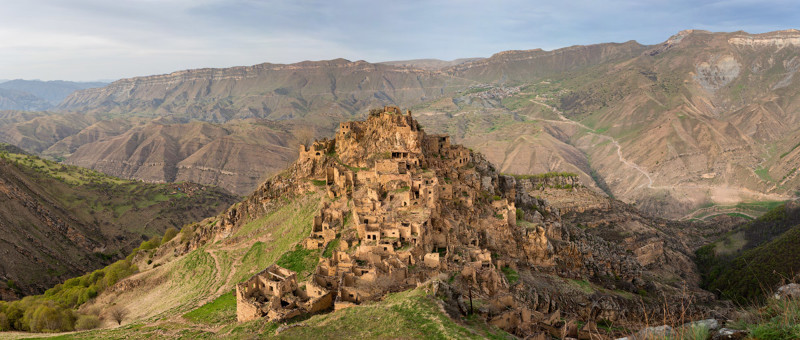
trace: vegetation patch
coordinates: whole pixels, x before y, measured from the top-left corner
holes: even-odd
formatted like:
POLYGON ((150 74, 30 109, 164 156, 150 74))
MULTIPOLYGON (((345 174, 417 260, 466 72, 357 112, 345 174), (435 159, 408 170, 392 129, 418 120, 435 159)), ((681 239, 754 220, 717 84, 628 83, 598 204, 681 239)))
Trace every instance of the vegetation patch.
POLYGON ((313 271, 319 261, 320 250, 313 250, 305 248, 299 244, 297 244, 294 250, 286 252, 277 260, 276 264, 280 265, 280 266, 293 271, 297 273, 298 279, 300 280, 313 271))
POLYGON ((726 235, 721 240, 697 249, 696 260, 703 279, 702 286, 709 291, 716 292, 723 298, 730 299, 741 304, 763 301, 765 297, 765 292, 774 287, 784 278, 790 278, 800 271, 800 238, 800 208, 795 207, 790 209, 785 205, 780 205, 753 221, 749 222, 726 235))
POLYGON ((578 177, 578 174, 570 172, 546 172, 548 173, 534 174, 502 174, 507 175, 515 177, 517 179, 544 179, 562 177, 578 177))
POLYGON ((508 266, 504 266, 501 270, 507 279, 509 283, 510 284, 514 284, 518 282, 519 280, 519 275, 516 270, 508 266))
POLYGON ((513 338, 501 330, 489 327, 479 330, 471 330, 456 323, 440 311, 436 303, 420 289, 403 292, 390 294, 381 302, 368 303, 328 314, 314 316, 303 322, 305 326, 291 328, 279 334, 277 338, 295 338, 314 339, 319 338, 362 339, 366 338, 449 339, 513 338))
POLYGON ((236 299, 234 291, 231 291, 220 296, 214 300, 182 316, 187 319, 194 322, 213 325, 227 323, 231 323, 236 321, 236 299))

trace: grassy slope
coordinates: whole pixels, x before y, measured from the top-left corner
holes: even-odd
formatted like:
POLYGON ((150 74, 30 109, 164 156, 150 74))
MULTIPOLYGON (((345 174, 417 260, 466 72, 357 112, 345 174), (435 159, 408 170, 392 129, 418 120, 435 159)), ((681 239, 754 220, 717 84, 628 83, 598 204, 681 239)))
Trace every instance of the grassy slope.
MULTIPOLYGON (((144 281, 143 286, 126 292, 106 294, 87 304, 101 307, 112 304, 121 305, 131 311, 130 322, 118 328, 110 328, 58 335, 55 339, 74 339, 95 338, 116 339, 148 337, 156 339, 193 338, 239 338, 252 335, 273 336, 279 325, 260 320, 242 323, 235 322, 236 308, 233 290, 236 283, 248 278, 254 273, 275 262, 297 267, 302 273, 308 272, 309 264, 315 261, 320 252, 299 249, 294 246, 310 232, 311 222, 320 202, 320 194, 301 196, 270 213, 242 226, 232 237, 235 242, 209 244, 155 268, 136 275, 130 279, 144 281)), ((487 325, 479 318, 465 320, 465 325, 459 325, 444 314, 423 288, 389 295, 385 300, 343 310, 292 321, 301 323, 305 326, 288 329, 279 335, 283 338, 377 338, 400 337, 439 339, 446 338, 507 338, 508 334, 487 325)), ((32 334, 16 334, 20 337, 36 337, 42 335, 32 334)))
POLYGON ((286 329, 275 336, 279 325, 261 320, 239 323, 235 322, 235 299, 230 292, 204 306, 184 315, 185 320, 171 321, 155 324, 136 323, 118 328, 75 333, 61 335, 49 339, 125 339, 129 338, 170 339, 223 338, 236 339, 246 337, 270 337, 290 339, 315 339, 319 338, 338 339, 374 339, 395 338, 440 339, 466 338, 471 339, 509 339, 513 337, 496 328, 476 320, 465 320, 465 324, 456 323, 442 312, 432 297, 428 296, 424 288, 419 288, 414 290, 391 294, 383 301, 371 303, 334 312, 291 321, 299 326, 286 329), (214 328, 204 327, 185 322, 190 320, 199 324, 223 326, 214 328))
POLYGON ((49 218, 38 216, 41 212, 30 207, 28 203, 14 199, 9 206, 0 207, 0 216, 8 217, 5 240, 28 251, 28 255, 10 259, 10 263, 38 263, 21 270, 7 265, 3 274, 17 283, 26 295, 42 292, 43 288, 110 263, 125 256, 145 238, 161 235, 169 227, 178 227, 214 215, 239 199, 218 189, 190 184, 158 184, 124 180, 75 166, 68 166, 27 154, 12 146, 0 144, 0 164, 6 181, 23 192, 75 230, 71 235, 87 238, 103 245, 102 249, 90 249, 59 239, 60 233, 52 234, 49 218), (31 229, 19 229, 23 225, 32 225, 39 233, 30 233, 31 229), (22 213, 13 209, 23 209, 22 213), (24 223, 18 220, 26 218, 24 223))
POLYGON ((747 223, 727 234, 717 241, 701 248, 696 252, 699 269, 704 273, 703 282, 705 288, 740 303, 745 303, 763 300, 765 291, 770 291, 784 278, 791 278, 800 271, 800 230, 800 206, 786 204, 773 209, 756 220, 747 223))

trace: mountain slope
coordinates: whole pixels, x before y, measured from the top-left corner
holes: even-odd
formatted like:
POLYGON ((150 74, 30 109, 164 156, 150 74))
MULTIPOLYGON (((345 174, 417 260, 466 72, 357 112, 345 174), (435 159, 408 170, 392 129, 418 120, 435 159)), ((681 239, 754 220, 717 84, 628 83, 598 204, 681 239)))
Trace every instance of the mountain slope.
POLYGON ((43 99, 29 93, 17 90, 0 88, 0 110, 23 110, 36 111, 45 110, 51 107, 51 105, 43 99))
POLYGON ((164 232, 167 227, 179 227, 186 223, 213 214, 234 202, 236 198, 215 189, 187 183, 166 185, 154 185, 121 180, 84 169, 62 165, 19 153, 13 149, 0 153, 0 201, 0 232, 4 233, 0 246, 4 259, 0 265, 0 277, 4 286, 7 280, 13 281, 18 294, 41 293, 45 288, 63 280, 105 265, 129 252, 143 240, 164 232))
MULTIPOLYGON (((82 82, 60 81, 51 81, 29 80, 16 79, 0 83, 0 89, 13 90, 30 94, 47 102, 52 106, 58 105, 62 101, 69 95, 75 91, 90 88, 98 88, 107 85, 107 83, 97 82, 82 82)), ((24 108, 15 108, 19 110, 24 108)))
MULTIPOLYGON (((497 157, 496 165, 516 163, 517 153, 499 154, 491 152, 488 145, 502 139, 524 142, 524 138, 556 139, 585 154, 580 158, 560 156, 555 158, 576 161, 556 163, 551 156, 540 157, 526 168, 553 171, 578 171, 583 176, 595 178, 599 186, 607 185, 611 194, 661 216, 679 218, 694 210, 714 205, 730 207, 742 202, 787 200, 792 197, 797 178, 798 150, 794 146, 800 141, 798 117, 798 86, 794 78, 800 32, 791 30, 754 35, 743 33, 713 33, 701 31, 684 31, 657 46, 648 47, 635 56, 592 65, 576 71, 553 74, 546 79, 520 75, 522 84, 490 84, 462 92, 452 99, 452 104, 431 104, 418 107, 420 115, 430 116, 424 123, 442 129, 467 123, 475 116, 483 116, 494 137, 485 136, 485 130, 464 134, 462 142, 497 157), (539 135, 520 132, 512 125, 531 121, 538 126, 539 135)), ((527 173, 525 168, 513 167, 519 173, 527 173)))
POLYGON ((800 252, 797 245, 800 240, 800 203, 790 202, 775 208, 756 220, 742 225, 729 232, 715 242, 701 248, 697 252, 698 265, 703 273, 703 284, 708 290, 713 291, 725 298, 733 300, 743 304, 766 299, 771 291, 785 280, 794 280, 800 269, 800 252))
MULTIPOLYGON (((223 69, 187 70, 164 75, 124 79, 103 88, 77 91, 62 104, 61 109, 70 112, 34 118, 31 122, 16 122, 0 134, 4 140, 58 159, 66 159, 83 144, 98 142, 104 148, 121 141, 126 125, 132 130, 147 120, 169 115, 179 125, 194 120, 214 122, 259 118, 291 124, 293 129, 307 125, 316 137, 330 136, 338 122, 360 117, 366 107, 396 104, 412 108, 431 131, 452 133, 454 140, 483 152, 504 172, 525 173, 555 171, 577 172, 591 186, 657 215, 690 219, 708 209, 738 211, 737 204, 764 201, 782 201, 792 198, 800 179, 796 169, 800 159, 800 128, 798 87, 796 78, 799 31, 790 30, 760 34, 683 31, 659 45, 645 46, 633 42, 575 46, 551 51, 533 50, 500 52, 489 58, 462 61, 451 67, 423 60, 383 64, 338 60, 279 65, 269 64, 223 69), (92 125, 107 118, 117 120, 115 128, 92 125)), ((188 170, 186 178, 244 193, 255 188, 254 175, 239 165, 226 166, 221 156, 211 172, 188 170)), ((75 163, 93 167, 115 162, 106 168, 115 176, 139 176, 139 172, 118 162, 140 162, 129 153, 99 158, 82 151, 75 163)), ((178 171, 172 165, 161 174, 142 169, 142 180, 169 180, 178 171)), ((150 163, 178 164, 163 148, 155 147, 150 163)), ((271 150, 265 163, 283 163, 295 154, 271 150)), ((285 139, 275 144, 295 149, 295 140, 285 139)), ((258 147, 256 143, 244 143, 243 148, 258 147)), ((187 164, 197 170, 207 165, 187 164)))
POLYGON ((120 80, 104 88, 79 91, 66 99, 59 107, 66 110, 174 115, 215 122, 223 122, 231 119, 266 118, 274 120, 299 119, 318 126, 330 126, 368 107, 394 103, 415 103, 459 89, 472 81, 450 76, 443 73, 368 63, 363 61, 352 62, 339 59, 329 61, 309 62, 287 65, 263 64, 246 67, 189 70, 163 75, 120 80))
MULTIPOLYGON (((579 330, 552 324, 552 318, 586 322, 593 315, 634 327, 640 325, 645 314, 660 318, 662 313, 707 313, 710 295, 693 287, 691 264, 689 247, 666 237, 659 249, 640 241, 665 232, 662 225, 640 218, 624 231, 637 241, 623 244, 601 226, 586 227, 563 222, 559 210, 532 196, 537 179, 501 176, 483 157, 460 146, 448 144, 444 135, 427 135, 412 118, 391 108, 370 113, 367 121, 344 123, 335 138, 315 142, 285 171, 264 182, 251 196, 218 216, 184 227, 179 236, 155 249, 141 250, 131 259, 141 271, 120 282, 80 308, 83 312, 114 305, 131 311, 124 324, 140 326, 73 334, 69 336, 125 337, 140 330, 177 337, 208 336, 235 337, 246 331, 273 336, 278 323, 265 319, 236 323, 238 297, 233 299, 231 290, 274 263, 290 268, 309 291, 312 283, 336 273, 352 273, 337 292, 336 305, 349 308, 313 316, 301 325, 298 319, 282 320, 304 329, 284 330, 288 337, 342 331, 363 314, 386 307, 401 314, 380 314, 405 323, 407 308, 432 301, 455 322, 489 330, 477 334, 500 334, 494 326, 520 336, 546 331, 548 327, 569 333, 579 330), (663 310, 662 292, 669 299, 680 291, 704 302, 688 310, 663 310), (393 225, 400 229, 408 222, 419 230, 393 238, 393 225), (472 295, 476 311, 474 316, 466 316, 468 295, 472 295), (626 248, 632 243, 653 251, 648 253, 626 248), (348 290, 361 296, 355 301, 343 294, 348 290), (371 239, 379 227, 380 240, 371 239), (529 323, 513 322, 530 316, 529 323), (397 295, 386 295, 395 291, 406 291, 397 295), (684 287, 680 277, 689 279, 684 287)), ((584 328, 580 334, 620 335, 624 330, 584 328)), ((440 319, 448 328, 430 328, 430 334, 455 334, 448 319, 440 319)), ((364 334, 395 334, 377 327, 364 334)))

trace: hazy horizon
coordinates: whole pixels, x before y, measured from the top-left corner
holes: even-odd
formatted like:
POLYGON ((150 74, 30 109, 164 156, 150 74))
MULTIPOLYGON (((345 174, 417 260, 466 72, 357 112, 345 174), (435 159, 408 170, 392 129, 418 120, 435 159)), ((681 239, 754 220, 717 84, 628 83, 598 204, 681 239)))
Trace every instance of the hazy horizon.
POLYGON ((657 44, 684 29, 700 29, 719 32, 743 31, 759 33, 792 28, 800 11, 800 4, 789 1, 758 2, 749 0, 658 3, 622 0, 600 3, 585 0, 559 3, 515 1, 488 3, 476 1, 446 1, 434 3, 415 1, 399 3, 387 2, 344 1, 337 3, 306 1, 287 3, 269 1, 173 0, 162 1, 138 0, 111 2, 96 0, 35 0, 25 2, 5 1, 0 23, 0 78, 83 81, 107 80, 166 73, 193 68, 245 66, 268 62, 284 64, 312 60, 348 59, 375 62, 416 59, 452 60, 461 58, 488 57, 500 51, 542 48, 551 50, 569 46, 635 40, 643 44, 657 44))

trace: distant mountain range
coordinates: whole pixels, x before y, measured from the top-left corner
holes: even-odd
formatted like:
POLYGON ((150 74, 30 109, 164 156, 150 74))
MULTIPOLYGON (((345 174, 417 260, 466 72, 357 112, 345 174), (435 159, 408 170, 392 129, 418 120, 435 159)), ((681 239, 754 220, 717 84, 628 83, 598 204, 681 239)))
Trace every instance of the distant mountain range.
POLYGON ((18 80, 0 80, 0 110, 17 110, 40 111, 49 109, 57 105, 75 91, 89 88, 106 86, 108 83, 96 82, 45 81, 33 80, 18 80))
POLYGON ((661 44, 646 46, 634 41, 570 47, 551 51, 531 50, 500 52, 490 57, 450 61, 418 60, 372 63, 340 59, 284 65, 268 64, 220 69, 198 69, 115 81, 107 86, 75 91, 49 113, 8 112, 0 115, 0 140, 74 164, 101 170, 116 175, 153 181, 191 180, 221 186, 241 195, 250 192, 258 182, 296 157, 298 144, 312 136, 331 136, 339 122, 361 118, 371 106, 396 105, 410 109, 429 132, 447 132, 457 141, 483 153, 503 172, 521 174, 560 171, 576 172, 587 185, 660 216, 676 218, 701 218, 731 212, 764 211, 754 202, 791 200, 800 182, 800 93, 795 74, 800 67, 800 32, 792 30, 759 34, 721 33, 691 30, 678 33, 661 44), (189 138, 174 131, 189 131, 189 138))

